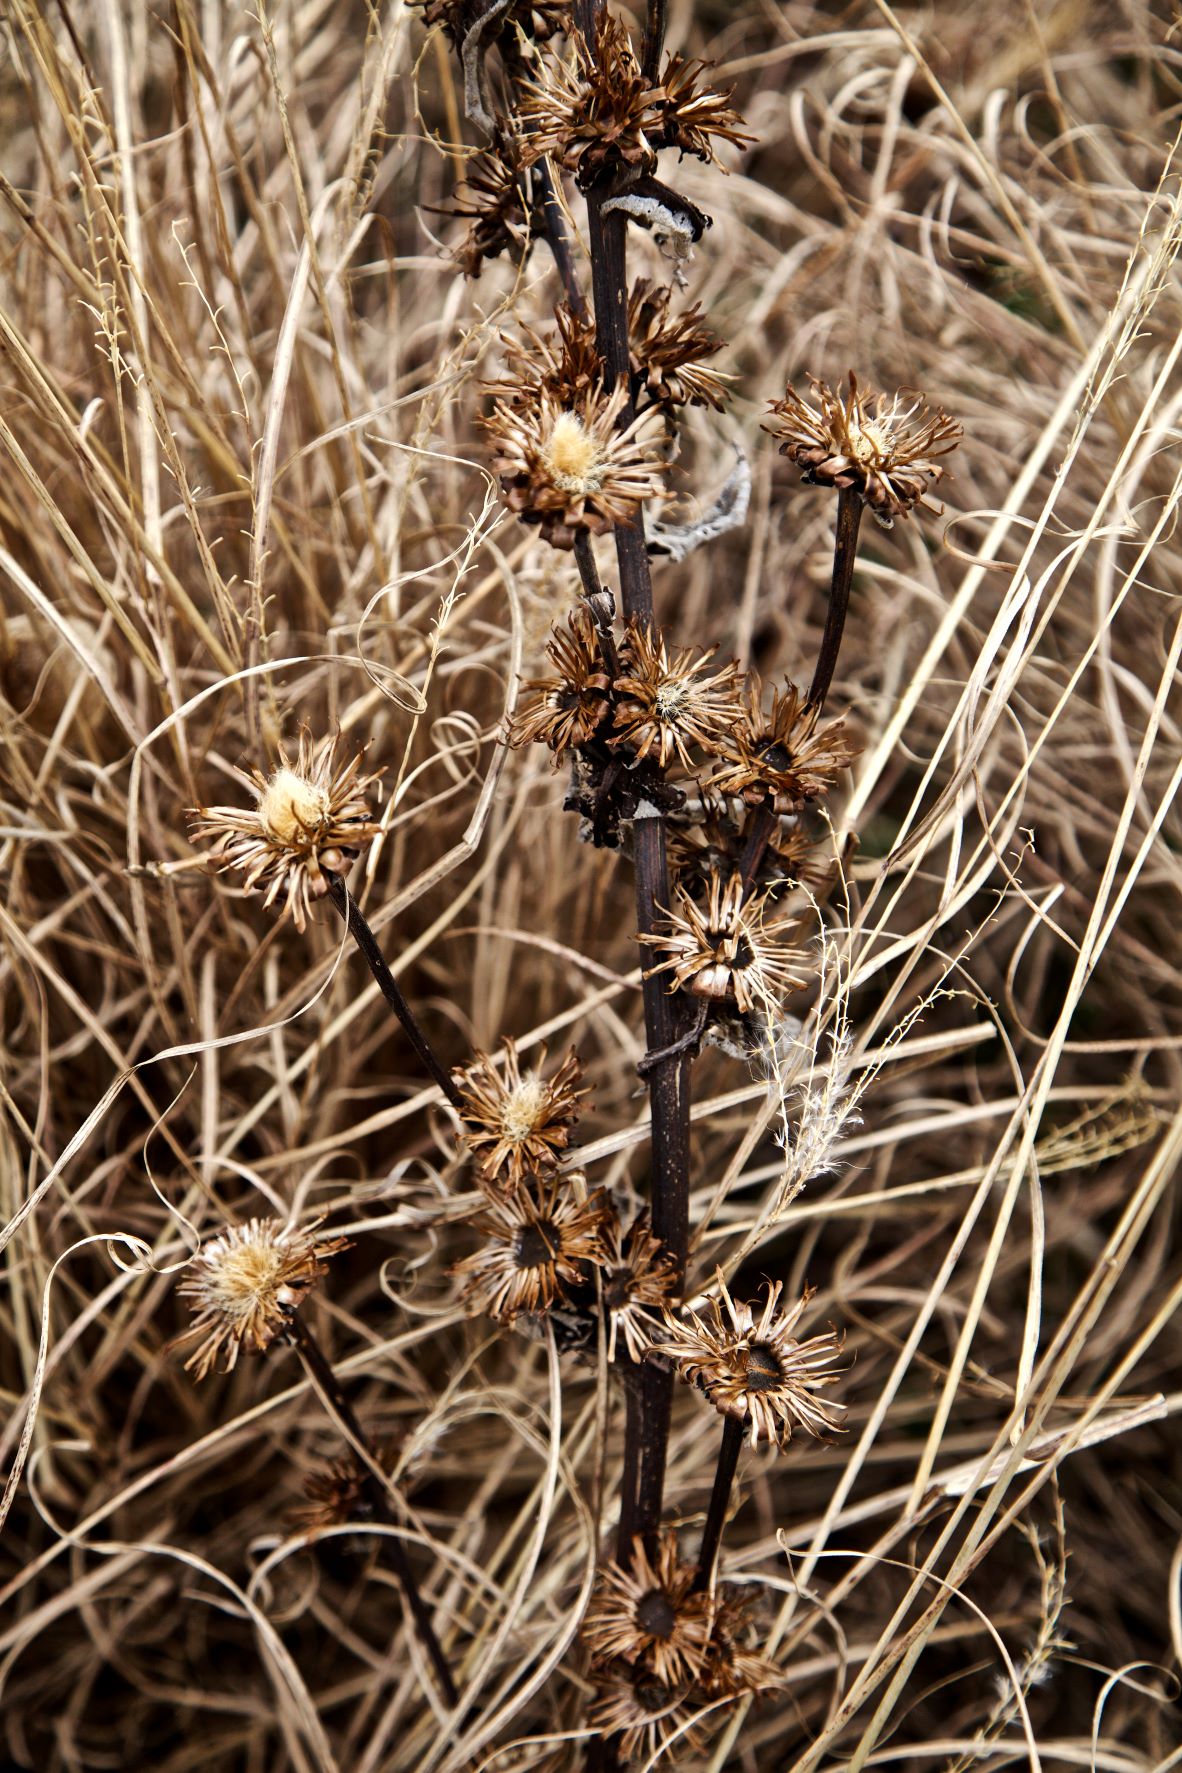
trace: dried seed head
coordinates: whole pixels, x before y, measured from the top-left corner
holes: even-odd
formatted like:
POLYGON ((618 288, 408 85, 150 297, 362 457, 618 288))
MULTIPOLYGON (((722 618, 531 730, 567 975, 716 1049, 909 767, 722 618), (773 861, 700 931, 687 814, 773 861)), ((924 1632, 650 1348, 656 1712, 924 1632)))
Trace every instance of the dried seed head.
POLYGON ((715 164, 714 139, 726 140, 739 147, 752 144, 757 138, 741 129, 743 118, 730 104, 733 88, 723 92, 699 83, 709 64, 673 55, 668 59, 646 115, 646 131, 655 146, 674 148, 715 164))
POLYGON ((601 1283, 604 1308, 608 1318, 608 1361, 616 1362, 618 1340, 622 1336, 632 1361, 639 1362, 652 1342, 655 1323, 650 1313, 671 1304, 678 1290, 678 1264, 651 1230, 647 1213, 640 1214, 625 1234, 618 1217, 614 1215, 604 1227, 601 1283))
POLYGON ((716 1592, 716 1607, 706 1654, 706 1667, 699 1679, 700 1688, 710 1699, 737 1698, 784 1685, 784 1674, 776 1664, 746 1648, 743 1639, 749 1632, 753 1598, 749 1592, 724 1583, 716 1592))
POLYGON ((597 16, 593 46, 578 32, 573 37, 574 61, 547 58, 537 79, 522 83, 519 113, 524 133, 527 164, 548 155, 573 174, 584 191, 598 179, 627 168, 651 167, 656 157, 643 129, 653 90, 642 71, 625 24, 605 10, 597 16))
POLYGON ((790 386, 782 400, 771 403, 772 422, 764 427, 781 440, 781 452, 802 468, 808 483, 855 489, 882 527, 891 528, 896 515, 907 516, 914 507, 931 510, 923 496, 946 472, 937 459, 957 448, 963 428, 940 408, 933 416, 920 397, 902 407, 903 394, 862 393, 851 370, 846 394, 809 376, 817 404, 812 406, 790 386))
POLYGON ((319 1471, 307 1474, 302 1481, 306 1503, 289 1511, 288 1520, 294 1530, 308 1533, 349 1523, 367 1521, 374 1516, 373 1489, 375 1480, 354 1454, 349 1453, 330 1462, 319 1471))
POLYGON ((328 891, 324 870, 340 871, 381 828, 370 819, 365 790, 379 779, 377 774, 360 776, 361 751, 341 767, 336 760, 339 735, 314 744, 303 732, 294 762, 281 747, 279 764, 269 778, 256 769, 240 779, 256 800, 255 808, 201 807, 189 811, 192 841, 212 843, 207 858, 216 872, 242 870, 246 892, 266 886, 264 903, 270 905, 284 894, 284 909, 290 911, 297 928, 304 930, 312 901, 328 891))
POLYGON ((782 1282, 769 1287, 758 1318, 752 1305, 734 1302, 719 1272, 717 1279, 719 1296, 708 1299, 704 1315, 689 1306, 679 1313, 664 1312, 664 1335, 656 1345, 662 1356, 675 1364, 684 1379, 696 1382, 719 1412, 746 1423, 754 1445, 764 1441, 784 1447, 797 1427, 817 1437, 840 1428, 839 1416, 845 1408, 817 1395, 838 1382, 840 1374, 832 1366, 841 1353, 842 1339, 833 1331, 800 1342, 794 1333, 812 1294, 808 1293, 786 1311, 779 1308, 782 1282))
POLYGON ((232 1371, 241 1350, 264 1353, 287 1326, 306 1295, 324 1273, 327 1258, 350 1246, 345 1238, 314 1238, 315 1225, 303 1230, 273 1218, 234 1226, 205 1243, 186 1270, 177 1292, 189 1300, 196 1315, 191 1327, 174 1340, 173 1347, 198 1344, 185 1363, 199 1381, 220 1363, 224 1372, 232 1371))
POLYGON ((508 376, 484 385, 484 391, 516 408, 527 410, 537 405, 546 393, 565 411, 581 411, 587 399, 604 399, 604 361, 597 347, 594 324, 564 304, 554 310, 555 330, 544 335, 522 322, 519 336, 501 335, 508 361, 508 376))
POLYGON ((620 1756, 627 1761, 639 1760, 648 1765, 675 1741, 679 1755, 694 1750, 702 1743, 702 1730, 692 1722, 695 1714, 685 1688, 671 1687, 656 1679, 649 1670, 621 1661, 603 1672, 597 1700, 588 1711, 588 1724, 606 1736, 618 1736, 620 1756))
POLYGON ((792 814, 827 791, 857 753, 841 718, 820 726, 817 706, 808 703, 791 683, 774 693, 770 714, 763 711, 761 682, 754 675, 749 681, 745 705, 741 717, 721 747, 724 762, 707 784, 713 792, 726 796, 738 796, 754 807, 769 803, 778 814, 792 814))
POLYGON ((658 413, 642 414, 621 431, 615 428, 628 391, 621 385, 609 396, 590 390, 575 409, 563 406, 547 388, 531 403, 499 398, 483 423, 494 441, 495 463, 509 507, 525 522, 539 524, 544 538, 557 547, 571 548, 579 531, 598 533, 632 519, 642 503, 665 496, 662 479, 664 431, 658 413))
POLYGON ((474 1065, 457 1076, 463 1098, 461 1110, 468 1146, 480 1162, 482 1178, 488 1183, 517 1186, 526 1172, 551 1167, 569 1144, 570 1130, 578 1118, 580 1100, 588 1093, 581 1087, 582 1068, 573 1048, 548 1080, 541 1075, 546 1053, 543 1047, 537 1070, 521 1071, 514 1042, 505 1039, 503 1075, 488 1055, 478 1054, 474 1065))
POLYGON ((741 873, 735 872, 725 882, 719 874, 710 876, 706 904, 701 907, 681 885, 674 889, 675 909, 666 914, 667 928, 654 934, 641 934, 640 941, 659 950, 665 957, 644 976, 671 973, 670 991, 685 988, 692 994, 715 1002, 733 1001, 741 1015, 757 1006, 768 1015, 776 1013, 779 998, 787 991, 804 988, 810 968, 807 954, 785 939, 800 934, 800 924, 790 916, 767 920, 764 913, 770 896, 767 892, 745 899, 741 873))
POLYGON ((723 342, 700 325, 701 311, 697 305, 672 318, 668 315, 672 292, 669 287, 654 287, 640 278, 629 295, 628 320, 632 372, 637 385, 652 401, 667 407, 691 404, 722 410, 728 395, 725 385, 728 378, 704 366, 704 360, 722 349, 723 342))
POLYGON ((663 638, 657 639, 648 626, 633 619, 629 624, 622 651, 623 674, 616 679, 617 704, 612 746, 629 748, 640 762, 654 752, 662 770, 675 755, 685 770, 694 768, 688 747, 716 750, 740 719, 743 712, 737 691, 738 667, 734 661, 716 673, 707 670, 718 648, 696 655, 694 649, 681 649, 670 658, 663 638))
MULTIPOLYGON (((572 0, 510 0, 510 4, 490 23, 491 32, 498 36, 511 29, 519 30, 529 37, 541 41, 569 28, 572 0)), ((409 7, 422 11, 423 23, 427 28, 440 27, 454 46, 461 49, 469 33, 488 11, 491 0, 408 0, 409 7)))
POLYGON ((517 161, 517 148, 512 138, 502 134, 469 162, 449 214, 469 221, 469 230, 455 255, 466 277, 478 278, 485 262, 506 253, 516 263, 523 261, 530 239, 528 206, 517 161))
POLYGON ((584 605, 579 606, 568 616, 568 634, 556 629, 546 649, 557 670, 556 676, 530 680, 525 687, 541 693, 518 709, 509 721, 508 742, 515 747, 539 740, 552 749, 556 765, 571 748, 577 749, 589 743, 603 725, 611 710, 611 680, 603 670, 594 624, 584 605))
POLYGON ((602 1189, 581 1200, 578 1191, 586 1181, 580 1172, 567 1172, 558 1177, 525 1176, 521 1185, 492 1200, 474 1219, 474 1226, 485 1238, 480 1250, 454 1266, 453 1273, 468 1277, 462 1293, 473 1312, 481 1311, 510 1325, 519 1314, 544 1312, 553 1304, 565 1284, 575 1287, 585 1279, 586 1264, 598 1264, 603 1256, 602 1227, 608 1208, 602 1189))
POLYGON ((680 1560, 676 1531, 663 1532, 655 1561, 650 1561, 639 1536, 634 1542, 629 1564, 608 1563, 602 1570, 582 1628, 582 1637, 598 1663, 621 1659, 642 1669, 667 1688, 695 1681, 705 1672, 713 1603, 708 1591, 694 1593, 695 1565, 680 1560))

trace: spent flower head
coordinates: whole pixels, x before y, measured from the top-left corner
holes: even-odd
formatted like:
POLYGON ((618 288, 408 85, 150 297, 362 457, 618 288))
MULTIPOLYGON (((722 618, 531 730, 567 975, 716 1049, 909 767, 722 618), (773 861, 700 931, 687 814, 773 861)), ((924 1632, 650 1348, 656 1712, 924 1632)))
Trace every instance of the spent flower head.
POLYGON ((724 342, 701 326, 701 309, 696 305, 673 317, 669 313, 672 292, 669 286, 653 286, 645 279, 638 279, 629 294, 628 323, 632 375, 639 394, 664 407, 696 405, 722 410, 727 398, 726 377, 706 366, 704 360, 719 353, 724 342))
POLYGON ((744 1016, 756 1006, 771 1014, 784 993, 805 986, 809 968, 808 954, 785 939, 800 935, 800 925, 793 916, 766 918, 769 891, 745 899, 742 876, 737 870, 727 879, 718 874, 710 875, 705 905, 699 904, 681 884, 674 888, 675 908, 666 914, 666 927, 657 933, 640 935, 640 941, 658 949, 664 957, 644 975, 672 974, 669 991, 685 988, 693 995, 718 1003, 731 1000, 744 1016))
POLYGON ((544 538, 558 548, 571 548, 579 531, 599 533, 632 520, 643 503, 663 497, 665 429, 655 408, 637 417, 621 430, 616 423, 627 400, 628 389, 622 383, 609 396, 592 387, 570 405, 545 386, 530 400, 515 391, 497 400, 483 423, 494 444, 494 465, 509 507, 525 522, 539 525, 544 538))
POLYGON ((216 872, 242 871, 246 892, 266 886, 265 905, 282 898, 298 929, 304 930, 313 901, 329 890, 325 871, 341 872, 381 827, 371 819, 365 791, 378 780, 377 774, 361 775, 362 751, 342 765, 338 761, 339 733, 316 743, 304 731, 294 760, 280 747, 278 765, 268 777, 256 769, 238 776, 257 802, 252 809, 218 806, 190 809, 190 834, 195 843, 211 843, 207 859, 216 872))
POLYGON ((702 1728, 695 1723, 696 1711, 689 1701, 686 1688, 666 1685, 647 1669, 621 1661, 601 1672, 598 1697, 587 1713, 588 1724, 604 1736, 618 1736, 618 1750, 624 1761, 640 1761, 648 1765, 667 1748, 681 1753, 692 1752, 703 1740, 702 1728))
POLYGON ((513 138, 502 133, 469 161, 451 208, 444 213, 469 221, 468 233, 454 254, 467 278, 480 277, 484 262, 507 253, 514 262, 520 262, 530 241, 529 212, 517 159, 518 147, 513 138))
POLYGON ((196 1314, 192 1325, 172 1342, 175 1348, 197 1343, 185 1364, 199 1381, 220 1364, 224 1372, 232 1371, 242 1350, 264 1353, 287 1327, 306 1296, 326 1270, 326 1259, 350 1246, 344 1237, 315 1237, 315 1226, 300 1229, 277 1219, 255 1220, 230 1227, 205 1243, 187 1267, 177 1289, 196 1314))
POLYGON ((655 1559, 650 1559, 639 1536, 634 1540, 631 1558, 627 1564, 610 1563, 602 1568, 582 1629, 582 1637, 598 1664, 621 1659, 650 1674, 666 1688, 697 1681, 705 1672, 713 1609, 712 1597, 705 1589, 695 1592, 696 1565, 681 1560, 676 1530, 663 1531, 655 1559))
POLYGON ((603 1257, 602 1227, 608 1209, 602 1189, 582 1199, 579 1192, 586 1179, 578 1172, 566 1172, 560 1176, 526 1176, 522 1184, 493 1199, 475 1216, 473 1224, 484 1239, 479 1250, 454 1266, 453 1273, 466 1278, 462 1294, 472 1312, 483 1311, 509 1325, 522 1313, 535 1314, 547 1310, 561 1294, 563 1285, 577 1286, 586 1279, 587 1264, 598 1264, 603 1257))
POLYGON ((596 18, 594 43, 589 43, 580 31, 573 35, 574 59, 546 58, 536 79, 522 83, 518 113, 523 127, 528 163, 547 155, 574 175, 583 191, 600 178, 625 169, 650 169, 656 160, 653 146, 645 137, 644 126, 655 90, 642 71, 626 26, 606 9, 596 18))
POLYGON ((893 396, 861 390, 851 370, 846 393, 809 376, 816 404, 808 402, 789 385, 782 400, 771 403, 772 422, 764 427, 780 440, 781 452, 804 470, 803 477, 809 483, 856 491, 882 527, 891 528, 897 515, 907 516, 914 507, 931 510, 923 496, 946 472, 938 459, 955 449, 963 433, 962 427, 940 408, 933 415, 919 396, 907 405, 901 392, 893 396))
POLYGON ((550 1077, 543 1077, 545 1049, 540 1053, 537 1067, 522 1072, 513 1040, 505 1039, 502 1070, 485 1054, 478 1054, 472 1067, 456 1075, 463 1096, 460 1111, 467 1143, 480 1165, 482 1177, 487 1183, 516 1186, 527 1171, 538 1171, 554 1165, 569 1144, 571 1128, 578 1118, 580 1100, 588 1093, 581 1087, 582 1067, 573 1047, 550 1077))
POLYGON ((686 771, 692 769, 691 745, 709 751, 718 749, 742 715, 737 688, 738 666, 734 661, 717 672, 708 670, 717 650, 679 649, 670 656, 664 638, 655 636, 648 624, 634 619, 628 625, 621 656, 622 672, 615 684, 617 700, 612 745, 630 749, 639 763, 653 753, 663 770, 675 756, 686 771))
POLYGON ((651 1230, 649 1215, 641 1212, 626 1233, 618 1216, 613 1216, 604 1227, 601 1281, 603 1305, 608 1317, 608 1362, 615 1362, 618 1340, 622 1336, 632 1361, 639 1362, 651 1344, 655 1323, 651 1313, 671 1304, 678 1290, 678 1264, 651 1230))
POLYGON ((781 1281, 770 1286, 757 1317, 755 1305, 734 1301, 720 1272, 717 1277, 718 1295, 709 1297, 702 1313, 691 1307, 664 1313, 664 1334, 654 1348, 677 1367, 682 1378, 697 1383, 717 1411, 747 1425, 753 1445, 763 1441, 784 1447, 798 1428, 818 1438, 839 1428, 843 1407, 818 1395, 840 1380, 834 1364, 841 1352, 842 1338, 833 1331, 801 1341, 795 1331, 812 1295, 808 1292, 788 1309, 780 1309, 781 1281))
POLYGON ((556 668, 556 676, 528 680, 526 688, 540 693, 515 711, 509 722, 508 741, 514 748, 535 741, 546 743, 553 752, 555 765, 572 749, 584 747, 600 732, 611 711, 612 680, 604 671, 594 624, 586 607, 580 603, 568 616, 568 633, 556 629, 546 649, 556 668))
POLYGON ((826 793, 858 752, 841 718, 820 725, 820 711, 790 683, 774 693, 770 713, 763 710, 761 681, 753 676, 749 681, 743 712, 722 746, 723 762, 708 784, 716 795, 739 797, 753 807, 768 804, 779 814, 797 814, 805 804, 826 793))
POLYGON ((718 165, 713 142, 721 139, 739 147, 752 144, 757 138, 742 129, 743 116, 730 105, 733 88, 722 91, 701 83, 709 64, 674 54, 668 58, 657 88, 650 99, 645 123, 649 139, 659 148, 673 148, 718 165))

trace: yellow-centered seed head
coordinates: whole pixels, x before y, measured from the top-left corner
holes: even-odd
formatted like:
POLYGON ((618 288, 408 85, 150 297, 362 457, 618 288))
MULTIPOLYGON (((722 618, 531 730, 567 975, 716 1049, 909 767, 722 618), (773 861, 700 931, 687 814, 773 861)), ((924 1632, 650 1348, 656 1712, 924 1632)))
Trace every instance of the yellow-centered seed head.
POLYGON ((261 798, 258 810, 260 820, 268 836, 280 844, 298 846, 316 836, 327 825, 330 809, 330 797, 326 788, 311 782, 289 768, 281 766, 271 778, 261 798))
POLYGON ((562 491, 576 494, 598 491, 602 483, 602 463, 600 449, 594 437, 574 413, 564 412, 558 415, 542 453, 544 463, 554 485, 562 491))

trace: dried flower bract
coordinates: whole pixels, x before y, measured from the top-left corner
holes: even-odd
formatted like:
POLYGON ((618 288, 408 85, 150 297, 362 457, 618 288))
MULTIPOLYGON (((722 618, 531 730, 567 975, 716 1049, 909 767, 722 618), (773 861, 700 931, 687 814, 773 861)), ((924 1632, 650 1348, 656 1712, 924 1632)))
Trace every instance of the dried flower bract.
POLYGON ((282 1333, 308 1293, 325 1271, 326 1259, 349 1246, 343 1237, 314 1237, 315 1226, 300 1230, 274 1218, 233 1226, 205 1243, 189 1265, 177 1291, 190 1301, 196 1315, 192 1326, 175 1339, 173 1347, 198 1344, 185 1363, 199 1381, 220 1364, 224 1372, 232 1371, 242 1350, 264 1353, 282 1333))
POLYGON ((665 957, 645 975, 673 974, 669 990, 685 988, 693 995, 716 1002, 732 1000, 743 1015, 758 1006, 770 1015, 785 992, 805 986, 809 962, 805 952, 785 941, 785 936, 799 934, 800 926, 793 917, 765 919, 768 892, 744 900, 742 877, 737 871, 724 883, 722 876, 711 875, 706 905, 700 906, 683 886, 674 889, 675 909, 667 914, 668 929, 653 935, 642 934, 639 940, 660 950, 665 957))
POLYGON ((217 873, 240 869, 247 892, 266 886, 264 903, 270 905, 282 896, 297 928, 304 930, 313 900, 327 893, 325 870, 341 872, 380 828, 371 818, 365 792, 379 777, 359 774, 363 753, 359 751, 344 766, 337 763, 338 734, 315 744, 302 732, 294 762, 280 747, 279 764, 268 778, 257 770, 239 776, 258 804, 250 809, 216 806, 190 810, 190 835, 195 843, 211 842, 208 860, 217 873))
POLYGON ((955 449, 964 431, 942 408, 932 415, 920 397, 903 406, 903 394, 862 393, 851 370, 846 394, 810 376, 816 404, 806 401, 790 386, 781 400, 771 403, 772 421, 766 428, 781 441, 781 452, 804 470, 804 479, 813 484, 855 489, 883 528, 891 528, 896 515, 906 516, 917 505, 929 511, 923 496, 945 472, 938 459, 955 449))
POLYGON ((671 290, 667 287, 655 287, 640 278, 629 295, 628 318, 632 371, 638 394, 666 407, 694 404, 722 410, 727 398, 726 377, 704 365, 704 361, 722 349, 723 341, 701 326, 701 311, 696 305, 679 315, 670 317, 671 290))
POLYGON ((619 1753, 624 1760, 650 1763, 669 1745, 682 1754, 700 1746, 703 1731, 694 1724, 695 1710, 688 1702, 684 1688, 670 1687, 656 1679, 649 1671, 622 1661, 604 1675, 599 1696, 588 1712, 588 1724, 605 1736, 618 1735, 619 1753))
POLYGON ((826 793, 857 752, 841 718, 819 726, 819 712, 791 683, 774 693, 770 713, 763 712, 761 686, 757 677, 749 681, 745 709, 722 748, 725 760, 708 785, 717 794, 740 797, 753 807, 769 803, 778 814, 797 813, 808 802, 826 793))
POLYGON ((794 1334, 811 1296, 808 1292, 787 1310, 780 1310, 781 1281, 769 1286, 758 1318, 752 1305, 735 1303, 719 1273, 717 1281, 720 1296, 708 1299, 704 1314, 687 1307, 680 1313, 665 1312, 665 1334, 656 1346, 662 1356, 674 1362, 684 1379, 697 1382, 718 1412, 745 1422, 755 1445, 762 1441, 785 1446, 797 1427, 818 1438, 839 1428, 844 1407, 817 1395, 838 1382, 840 1375, 832 1365, 841 1353, 842 1339, 833 1331, 802 1341, 794 1334))
POLYGON ((533 1176, 493 1201, 475 1218, 475 1228, 485 1236, 481 1249, 455 1266, 453 1272, 466 1278, 463 1295, 472 1311, 481 1311, 510 1325, 520 1313, 538 1313, 551 1307, 564 1284, 577 1285, 586 1278, 586 1265, 601 1262, 603 1253, 601 1230, 607 1208, 602 1190, 581 1201, 577 1191, 585 1179, 576 1171, 544 1180, 533 1176))
POLYGON ((625 1567, 612 1562, 601 1569, 596 1591, 586 1614, 582 1635, 593 1656, 600 1662, 621 1659, 638 1666, 667 1687, 695 1681, 705 1672, 713 1603, 708 1591, 693 1592, 697 1566, 681 1561, 675 1530, 664 1532, 655 1560, 650 1560, 639 1537, 634 1541, 631 1561, 625 1567))
POLYGON ((458 1077, 463 1097, 461 1112, 467 1144, 477 1158, 485 1181, 517 1185, 527 1171, 542 1170, 554 1164, 567 1146, 585 1089, 580 1088, 583 1070, 573 1048, 550 1078, 542 1077, 543 1049, 537 1069, 521 1071, 514 1042, 506 1039, 502 1073, 487 1055, 479 1054, 474 1065, 458 1077))
POLYGON ((698 654, 695 649, 680 649, 670 657, 663 637, 656 637, 646 624, 633 620, 628 627, 622 654, 622 673, 616 680, 617 703, 612 745, 630 749, 638 762, 653 754, 663 770, 675 756, 686 771, 693 768, 689 747, 717 748, 742 716, 737 689, 738 667, 734 661, 717 672, 708 671, 717 648, 698 654))
POLYGON ((625 1234, 618 1218, 611 1219, 603 1233, 602 1294, 609 1325, 608 1360, 614 1363, 621 1336, 633 1362, 641 1359, 651 1344, 655 1319, 649 1314, 671 1304, 677 1289, 677 1265, 651 1230, 647 1212, 641 1214, 625 1234))
POLYGON ((556 629, 546 649, 558 672, 555 676, 529 680, 525 687, 540 693, 517 710, 509 721, 508 742, 515 747, 539 740, 552 749, 556 765, 570 750, 586 746, 604 724, 611 710, 611 678, 604 672, 594 622, 582 604, 569 614, 568 634, 556 629))
POLYGON ((650 137, 658 147, 673 148, 717 164, 713 143, 715 139, 724 140, 736 146, 750 145, 756 138, 742 129, 743 118, 730 104, 732 89, 724 91, 699 84, 708 64, 674 55, 666 63, 659 86, 651 101, 646 124, 650 137))
POLYGON ((526 134, 527 160, 550 156, 574 175, 584 191, 599 178, 627 167, 650 169, 655 160, 654 146, 645 138, 644 125, 654 91, 641 69, 625 24, 605 10, 596 19, 594 44, 589 44, 580 32, 574 36, 574 62, 548 59, 539 78, 524 85, 519 112, 526 134))

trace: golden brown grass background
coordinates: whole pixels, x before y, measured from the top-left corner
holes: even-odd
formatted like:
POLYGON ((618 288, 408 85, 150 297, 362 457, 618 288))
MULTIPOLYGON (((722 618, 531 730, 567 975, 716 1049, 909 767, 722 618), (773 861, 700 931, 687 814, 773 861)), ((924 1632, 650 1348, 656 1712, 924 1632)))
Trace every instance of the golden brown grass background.
MULTIPOLYGON (((3 1759, 19 1768, 459 1773, 578 1766, 586 1677, 575 1634, 619 1468, 620 1410, 594 1370, 462 1313, 447 1266, 471 1246, 455 1218, 471 1202, 451 1123, 328 912, 302 937, 196 865, 183 816, 299 730, 340 728, 384 768, 383 832, 352 883, 449 1064, 512 1033, 527 1053, 577 1042, 595 1091, 580 1131, 593 1181, 644 1191, 646 1102, 633 1069, 643 1041, 628 864, 580 845, 548 763, 497 743, 503 713, 577 589, 572 563, 502 516, 473 423, 510 309, 537 322, 555 299, 546 250, 466 285, 447 256, 460 101, 446 55, 397 0, 6 0, 0 4, 3 268, 0 289, 0 1155, 6 1285, 0 1299, 5 1473, 25 1459, 0 1542, 3 1759), (409 1542, 469 1702, 461 1725, 434 1711, 376 1530, 305 1544, 287 1516, 337 1444, 291 1357, 278 1351, 196 1389, 164 1346, 184 1322, 174 1283, 199 1235, 269 1212, 324 1221, 354 1242, 306 1309, 407 1487, 409 1542)), ((748 523, 656 577, 657 608, 677 641, 716 642, 767 675, 809 673, 823 622, 833 503, 792 475, 757 425, 767 400, 807 373, 921 388, 965 423, 943 518, 866 531, 834 697, 862 738, 832 842, 858 836, 827 922, 825 1033, 809 1022, 777 1089, 717 1052, 695 1067, 693 1283, 720 1262, 817 1288, 816 1317, 847 1328, 846 1436, 743 1461, 726 1574, 754 1586, 784 1691, 723 1719, 679 1768, 1169 1768, 1182 1757, 1182 1466, 1178 1438, 1180 918, 1179 472, 1182 45, 1171 6, 1136 0, 945 0, 933 7, 671 0, 669 46, 715 59, 759 139, 723 173, 686 162, 682 187, 716 219, 689 272, 735 378, 731 416, 694 419, 675 482, 687 512, 711 498, 744 438, 754 474, 748 523), (781 1112, 821 1130, 818 1149, 776 1144, 781 1112)), ((694 1538, 716 1454, 715 1419, 685 1390, 677 1398, 667 1507, 694 1538)), ((632 266, 665 278, 669 266, 634 232, 632 266)))

